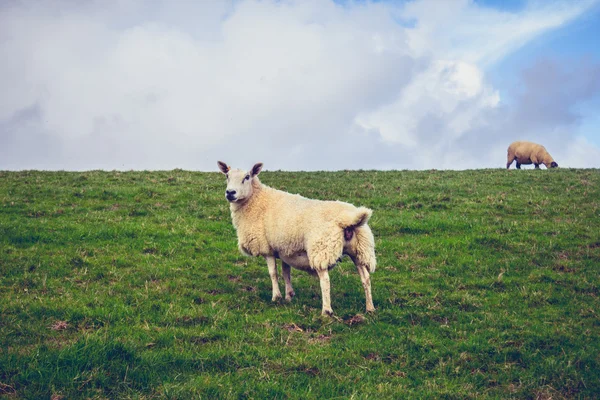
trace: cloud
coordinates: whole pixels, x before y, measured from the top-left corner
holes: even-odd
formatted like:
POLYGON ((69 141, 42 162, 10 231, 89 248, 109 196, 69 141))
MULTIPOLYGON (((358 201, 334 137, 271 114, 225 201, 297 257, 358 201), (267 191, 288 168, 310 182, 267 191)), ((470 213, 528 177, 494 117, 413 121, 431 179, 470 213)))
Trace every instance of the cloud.
MULTIPOLYGON (((517 96, 519 107, 504 105, 497 89, 486 80, 485 68, 538 35, 571 21, 590 7, 592 2, 533 4, 522 13, 512 14, 481 7, 470 1, 436 2, 421 0, 401 5, 365 2, 341 5, 325 0, 297 1, 182 2, 117 0, 74 2, 66 1, 44 2, 31 1, 4 3, 0 8, 0 53, 8 55, 0 68, 0 169, 185 169, 213 170, 217 158, 235 165, 250 165, 260 159, 271 169, 466 168, 502 165, 503 160, 486 158, 503 142, 495 136, 502 127, 525 126, 535 138, 543 129, 547 114, 530 111, 547 85, 536 73, 522 77, 530 89, 517 96), (478 143, 483 151, 474 159, 465 149, 464 143, 478 143)), ((571 106, 590 97, 583 77, 551 108, 564 130, 578 123, 571 106)), ((571 133, 568 143, 579 143, 571 133)))
POLYGON ((484 83, 482 73, 476 66, 458 61, 435 61, 426 70, 415 75, 410 84, 405 87, 396 101, 387 104, 368 114, 358 116, 355 122, 367 129, 377 129, 385 141, 400 143, 413 149, 419 146, 422 132, 428 131, 421 125, 432 119, 441 118, 445 127, 438 127, 445 131, 444 140, 454 140, 472 127, 482 109, 493 108, 498 105, 499 97, 497 92, 484 83))
POLYGON ((509 12, 475 5, 472 0, 456 0, 450 1, 422 0, 408 3, 404 14, 405 18, 417 21, 415 29, 409 30, 409 45, 415 54, 432 54, 436 57, 458 60, 483 67, 501 59, 543 33, 567 24, 597 4, 597 0, 589 0, 529 1, 521 12, 509 12))

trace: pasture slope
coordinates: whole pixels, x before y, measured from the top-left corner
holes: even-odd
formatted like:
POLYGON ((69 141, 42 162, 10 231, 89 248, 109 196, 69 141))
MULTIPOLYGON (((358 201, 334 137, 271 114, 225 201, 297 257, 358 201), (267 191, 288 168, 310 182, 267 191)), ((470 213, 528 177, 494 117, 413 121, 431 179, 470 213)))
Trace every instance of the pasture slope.
POLYGON ((17 399, 134 398, 227 398, 356 398, 546 398, 600 398, 600 170, 498 170, 448 171, 415 171, 265 172, 260 176, 267 185, 315 198, 342 200, 374 209, 370 224, 375 235, 378 266, 372 281, 376 314, 364 315, 364 293, 351 263, 346 259, 331 273, 333 319, 320 317, 320 286, 315 278, 295 270, 291 271, 297 295, 291 304, 270 302, 271 290, 265 260, 240 256, 224 195, 225 179, 218 173, 201 173, 178 170, 157 172, 0 172, 0 395, 17 399))

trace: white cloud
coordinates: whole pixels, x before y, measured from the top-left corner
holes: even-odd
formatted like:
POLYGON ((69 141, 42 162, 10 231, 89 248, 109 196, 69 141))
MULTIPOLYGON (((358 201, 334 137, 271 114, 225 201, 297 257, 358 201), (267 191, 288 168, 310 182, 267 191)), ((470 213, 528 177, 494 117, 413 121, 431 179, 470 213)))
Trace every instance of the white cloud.
POLYGON ((403 17, 418 21, 415 29, 409 31, 409 45, 414 54, 421 55, 433 54, 434 57, 440 57, 484 66, 497 61, 546 31, 560 27, 575 19, 596 4, 598 0, 586 0, 530 1, 523 11, 516 13, 477 6, 470 0, 451 0, 447 1, 431 0, 423 0, 408 3, 403 17))
POLYGON ((217 157, 233 164, 249 164, 260 159, 273 169, 414 168, 459 168, 503 164, 490 159, 464 160, 459 142, 494 125, 500 102, 498 91, 486 81, 485 67, 540 34, 576 18, 592 4, 587 1, 535 5, 516 15, 479 7, 470 1, 413 1, 403 7, 387 3, 352 3, 342 6, 326 0, 298 1, 181 2, 155 1, 95 0, 86 2, 26 2, 0 6, 0 53, 6 55, 0 69, 0 169, 183 168, 212 170, 217 157), (415 28, 402 26, 397 20, 416 20, 415 28))
POLYGON ((420 124, 431 116, 435 116, 445 122, 445 134, 442 141, 454 140, 478 124, 477 118, 482 109, 497 107, 499 100, 499 96, 497 92, 483 82, 483 73, 474 65, 461 62, 440 60, 434 62, 424 71, 416 75, 400 94, 398 99, 374 111, 357 117, 356 122, 368 130, 377 130, 386 141, 401 144, 414 149, 419 146, 420 124))

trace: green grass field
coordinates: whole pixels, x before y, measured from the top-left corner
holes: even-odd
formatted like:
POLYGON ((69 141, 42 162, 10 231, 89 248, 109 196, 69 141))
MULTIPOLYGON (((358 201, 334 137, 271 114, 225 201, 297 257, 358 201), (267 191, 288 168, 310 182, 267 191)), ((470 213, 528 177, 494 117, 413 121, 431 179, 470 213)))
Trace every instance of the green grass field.
POLYGON ((364 315, 364 293, 353 265, 347 258, 331 272, 333 318, 322 318, 319 280, 300 271, 292 270, 296 296, 292 303, 272 303, 270 281, 264 259, 248 258, 238 253, 235 233, 224 196, 225 180, 221 174, 182 171, 146 172, 0 172, 0 396, 37 399, 114 398, 299 398, 459 398, 600 398, 600 170, 504 170, 417 171, 262 172, 262 183, 313 198, 342 200, 374 209, 370 224, 375 235, 378 266, 372 280, 376 314, 364 315))

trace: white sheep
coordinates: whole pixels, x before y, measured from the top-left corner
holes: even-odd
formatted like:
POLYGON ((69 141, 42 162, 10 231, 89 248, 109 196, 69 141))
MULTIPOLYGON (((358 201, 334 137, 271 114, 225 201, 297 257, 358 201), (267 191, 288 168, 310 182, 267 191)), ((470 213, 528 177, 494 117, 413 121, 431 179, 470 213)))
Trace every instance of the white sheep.
POLYGON ((520 169, 522 164, 528 165, 533 163, 536 169, 539 168, 539 164, 544 164, 548 168, 553 168, 558 167, 558 165, 542 145, 526 141, 517 141, 510 144, 507 151, 507 169, 509 169, 511 164, 516 160, 516 168, 520 169))
POLYGON ((338 201, 323 201, 310 199, 271 188, 261 183, 258 176, 262 168, 262 163, 257 163, 248 171, 232 169, 220 160, 218 165, 221 172, 227 176, 226 198, 230 203, 232 221, 237 232, 239 249, 244 255, 263 256, 266 260, 272 284, 272 300, 276 301, 281 298, 277 275, 276 258, 281 259, 283 276, 285 283, 285 298, 288 302, 295 295, 291 282, 290 266, 319 276, 322 295, 322 315, 333 315, 330 299, 330 283, 328 271, 334 267, 344 254, 348 254, 356 266, 365 291, 367 312, 374 311, 369 274, 374 272, 376 267, 374 237, 367 223, 372 213, 370 209, 338 201))

